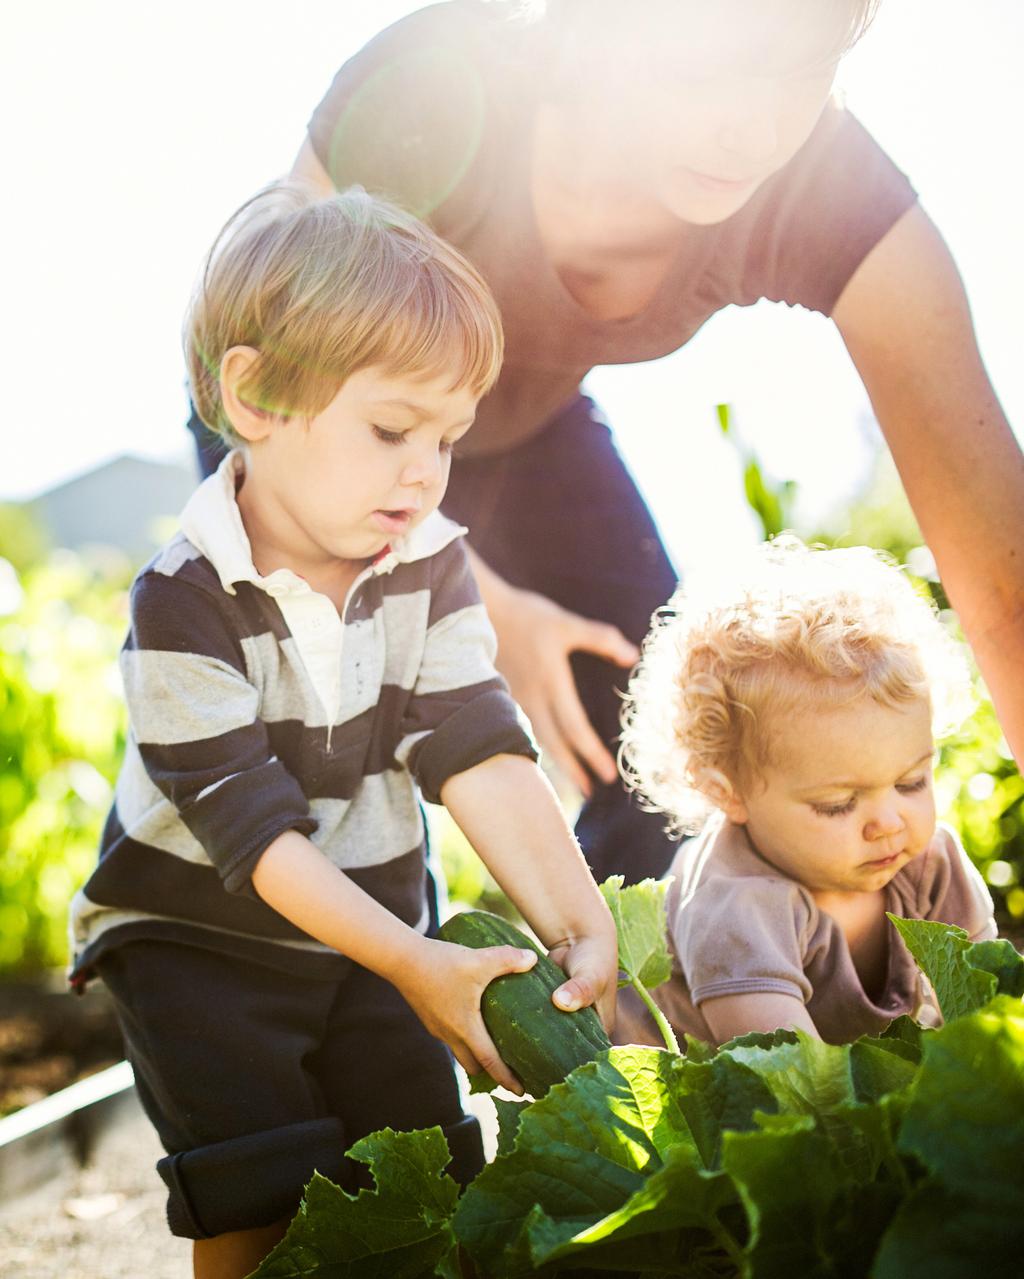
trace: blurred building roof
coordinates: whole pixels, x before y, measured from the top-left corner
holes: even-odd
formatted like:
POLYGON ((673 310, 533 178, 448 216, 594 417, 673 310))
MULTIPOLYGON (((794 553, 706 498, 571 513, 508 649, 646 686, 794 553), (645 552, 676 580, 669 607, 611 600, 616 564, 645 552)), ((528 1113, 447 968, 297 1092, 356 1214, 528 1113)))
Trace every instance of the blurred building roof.
POLYGON ((23 505, 35 516, 54 545, 78 550, 88 546, 100 545, 118 548, 138 563, 148 559, 169 534, 198 481, 197 471, 188 462, 161 462, 124 454, 48 490, 23 505))

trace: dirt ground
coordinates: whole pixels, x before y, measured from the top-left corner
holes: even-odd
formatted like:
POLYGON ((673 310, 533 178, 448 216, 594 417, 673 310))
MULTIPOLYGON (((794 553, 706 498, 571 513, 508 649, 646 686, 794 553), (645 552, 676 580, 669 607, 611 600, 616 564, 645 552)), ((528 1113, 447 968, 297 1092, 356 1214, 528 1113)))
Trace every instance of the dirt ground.
MULTIPOLYGON (((0 1276, 4 1279, 191 1279, 191 1243, 169 1234, 165 1217, 166 1190, 154 1167, 163 1151, 141 1110, 118 1123, 100 1140, 89 1165, 11 1204, 0 1204, 0 1276)), ((494 1110, 488 1098, 477 1096, 470 1101, 484 1128, 485 1150, 492 1154, 496 1140, 494 1110)))
POLYGON ((0 1276, 10 1279, 191 1279, 191 1243, 170 1236, 165 1219, 166 1191, 154 1168, 162 1150, 141 1110, 103 1137, 89 1165, 10 1204, 0 1205, 0 1276))

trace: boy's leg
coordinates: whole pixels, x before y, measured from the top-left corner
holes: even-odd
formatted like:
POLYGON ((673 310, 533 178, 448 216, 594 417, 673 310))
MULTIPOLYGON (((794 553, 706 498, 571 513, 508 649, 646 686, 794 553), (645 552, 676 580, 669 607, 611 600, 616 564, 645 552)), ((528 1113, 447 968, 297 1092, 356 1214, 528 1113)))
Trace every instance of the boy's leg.
MULTIPOLYGON (((590 399, 580 395, 534 438, 513 451, 494 457, 456 459, 443 509, 470 529, 470 540, 484 560, 512 584, 535 590, 578 614, 615 624, 637 644, 647 632, 653 612, 667 601, 676 585, 676 575, 649 511, 616 449, 607 425, 590 399)), ((605 786, 595 780, 592 798, 583 806, 575 829, 598 882, 614 872, 624 874, 627 883, 665 872, 677 846, 664 834, 664 818, 642 810, 619 782, 605 786)), ((621 695, 629 672, 581 652, 571 659, 581 700, 599 735, 615 755, 620 727, 621 695)))
POLYGON ((243 1279, 254 1271, 283 1236, 289 1223, 289 1218, 269 1226, 223 1234, 213 1238, 195 1241, 193 1245, 193 1279, 243 1279))
POLYGON ((268 1229, 291 1218, 314 1169, 345 1185, 354 1185, 353 1165, 343 1155, 350 1143, 339 1119, 328 1112, 320 1087, 305 1066, 305 1059, 318 1047, 337 986, 336 982, 308 980, 273 970, 259 963, 191 946, 157 941, 133 941, 102 956, 97 965, 117 1007, 140 1098, 168 1154, 157 1166, 168 1188, 168 1221, 173 1234, 198 1240, 268 1229))
MULTIPOLYGON (((324 1043, 308 1064, 319 1080, 329 1109, 340 1118, 349 1142, 386 1127, 405 1132, 440 1125, 453 1157, 447 1172, 462 1185, 470 1182, 484 1166, 483 1145, 478 1120, 464 1111, 452 1057, 445 1044, 431 1036, 395 987, 367 970, 354 965, 352 974, 339 988, 324 1043)), ((361 1166, 362 1185, 373 1184, 368 1170, 361 1166)))

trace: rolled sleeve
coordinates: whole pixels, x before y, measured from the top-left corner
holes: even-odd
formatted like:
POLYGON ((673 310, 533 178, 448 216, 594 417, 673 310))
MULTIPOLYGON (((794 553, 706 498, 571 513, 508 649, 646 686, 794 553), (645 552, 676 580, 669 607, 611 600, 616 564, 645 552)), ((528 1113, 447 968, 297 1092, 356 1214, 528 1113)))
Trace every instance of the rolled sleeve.
POLYGON ((423 740, 413 755, 412 767, 425 799, 432 803, 440 803, 440 790, 449 778, 499 754, 521 755, 536 761, 538 753, 517 705, 503 689, 490 689, 464 705, 423 740))

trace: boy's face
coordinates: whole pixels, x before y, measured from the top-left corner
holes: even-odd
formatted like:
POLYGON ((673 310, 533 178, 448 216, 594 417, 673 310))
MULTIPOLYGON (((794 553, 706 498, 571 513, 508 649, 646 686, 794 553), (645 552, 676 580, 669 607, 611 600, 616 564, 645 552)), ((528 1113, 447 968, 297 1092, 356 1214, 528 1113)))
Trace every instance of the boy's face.
POLYGON ((276 421, 269 435, 251 450, 246 482, 248 508, 282 559, 295 561, 296 570, 334 560, 361 561, 371 559, 393 541, 409 533, 438 507, 447 486, 452 448, 472 424, 478 396, 469 389, 452 390, 452 374, 416 376, 390 374, 379 368, 366 368, 350 375, 327 408, 313 418, 276 421))
POLYGON ((807 706, 773 717, 765 727, 771 735, 773 763, 762 770, 760 786, 754 781, 729 816, 745 823, 752 843, 765 859, 812 891, 859 892, 881 889, 901 868, 925 849, 934 834, 936 817, 932 784, 933 746, 930 705, 924 698, 899 709, 885 707, 866 695, 848 706, 828 710, 807 706))

